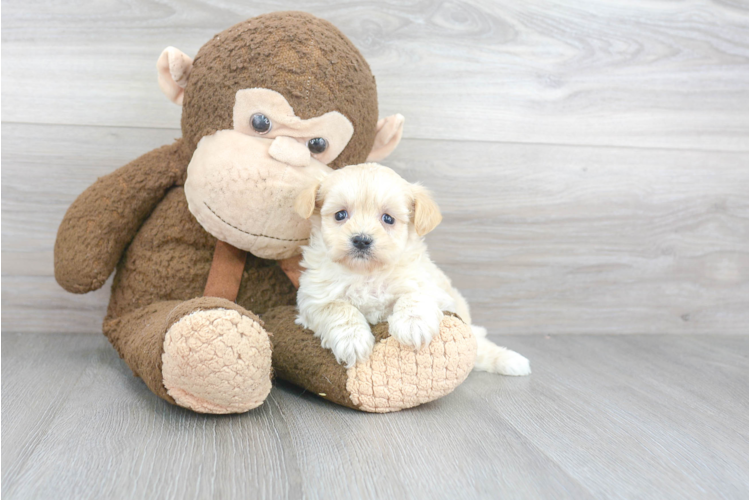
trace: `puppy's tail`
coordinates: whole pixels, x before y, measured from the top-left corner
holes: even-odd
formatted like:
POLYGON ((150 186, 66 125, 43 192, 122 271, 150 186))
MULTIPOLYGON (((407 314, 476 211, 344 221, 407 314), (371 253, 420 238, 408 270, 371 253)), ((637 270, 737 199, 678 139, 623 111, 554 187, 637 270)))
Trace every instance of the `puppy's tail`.
POLYGON ((529 360, 516 352, 497 345, 487 339, 487 330, 482 326, 471 325, 471 329, 475 336, 477 341, 477 356, 473 370, 512 376, 520 376, 529 375, 531 372, 529 360))
POLYGON ((486 338, 487 334, 487 331, 485 327, 483 327, 475 325, 470 325, 472 332, 477 339, 484 338, 486 338))

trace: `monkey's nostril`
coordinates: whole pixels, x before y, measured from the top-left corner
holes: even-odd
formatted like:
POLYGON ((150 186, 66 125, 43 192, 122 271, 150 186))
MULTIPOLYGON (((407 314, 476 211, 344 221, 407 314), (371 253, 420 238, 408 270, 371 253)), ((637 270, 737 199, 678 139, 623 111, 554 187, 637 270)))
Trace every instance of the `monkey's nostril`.
POLYGON ((351 240, 353 246, 359 250, 365 250, 369 248, 372 243, 372 238, 363 234, 359 234, 354 236, 351 240))
POLYGON ((293 138, 286 136, 279 136, 274 139, 269 148, 268 152, 271 157, 280 162, 291 166, 300 167, 304 167, 309 165, 311 160, 310 152, 306 146, 293 138))

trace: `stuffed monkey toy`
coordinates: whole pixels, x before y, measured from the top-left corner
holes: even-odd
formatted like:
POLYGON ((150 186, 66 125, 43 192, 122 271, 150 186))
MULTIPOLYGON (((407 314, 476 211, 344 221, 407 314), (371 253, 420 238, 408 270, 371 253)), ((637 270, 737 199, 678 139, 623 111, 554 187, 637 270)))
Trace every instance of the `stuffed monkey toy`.
POLYGON ((378 120, 376 85, 367 62, 347 38, 331 24, 306 13, 286 12, 257 16, 219 33, 200 49, 194 60, 173 47, 165 49, 157 63, 159 85, 169 99, 182 106, 182 137, 172 144, 155 149, 94 183, 73 202, 60 225, 55 246, 55 277, 63 288, 77 294, 99 289, 114 270, 115 275, 103 331, 122 358, 156 395, 169 402, 203 413, 241 413, 261 405, 270 392, 272 375, 287 380, 340 405, 371 412, 394 411, 431 401, 453 391, 469 374, 477 350, 471 331, 457 316, 446 314, 439 335, 417 352, 389 338, 387 324, 372 326, 377 342, 370 359, 347 369, 312 334, 294 323, 299 253, 309 237, 310 225, 293 210, 295 196, 319 177, 342 166, 383 159, 396 147, 401 138, 403 119, 399 114, 378 120))

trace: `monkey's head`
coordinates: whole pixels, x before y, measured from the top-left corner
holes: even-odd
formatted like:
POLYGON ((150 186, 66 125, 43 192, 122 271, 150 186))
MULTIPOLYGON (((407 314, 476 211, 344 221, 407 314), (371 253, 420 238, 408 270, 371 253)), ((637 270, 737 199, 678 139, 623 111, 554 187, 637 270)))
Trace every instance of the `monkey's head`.
POLYGON ((302 190, 332 170, 346 165, 379 160, 385 157, 399 144, 404 117, 396 115, 379 120, 375 80, 366 61, 348 39, 330 23, 302 12, 285 12, 259 16, 236 25, 217 35, 200 49, 194 60, 171 46, 164 50, 157 63, 160 87, 172 101, 183 106, 182 125, 184 144, 192 156, 187 173, 185 192, 190 210, 204 229, 219 239, 263 258, 281 259, 296 255, 309 238, 309 222, 294 212, 294 200, 302 190))

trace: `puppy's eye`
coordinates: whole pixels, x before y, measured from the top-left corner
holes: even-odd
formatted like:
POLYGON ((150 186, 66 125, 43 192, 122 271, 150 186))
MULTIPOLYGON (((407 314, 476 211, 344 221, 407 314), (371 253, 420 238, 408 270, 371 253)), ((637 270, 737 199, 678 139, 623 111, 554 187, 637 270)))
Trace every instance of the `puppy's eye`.
POLYGON ((346 210, 341 210, 343 211, 336 212, 334 217, 336 221, 341 221, 345 220, 348 216, 348 214, 346 210))
POLYGON ((308 141, 308 148, 312 154, 318 154, 323 152, 327 149, 327 145, 328 145, 326 140, 322 138, 313 138, 308 141))
POLYGON ((391 225, 394 224, 395 221, 393 217, 388 214, 383 214, 382 217, 382 221, 387 224, 391 225))
POLYGON ((272 126, 271 121, 264 115, 260 113, 255 113, 251 118, 251 125, 254 130, 259 134, 263 135, 267 133, 271 130, 272 126))

